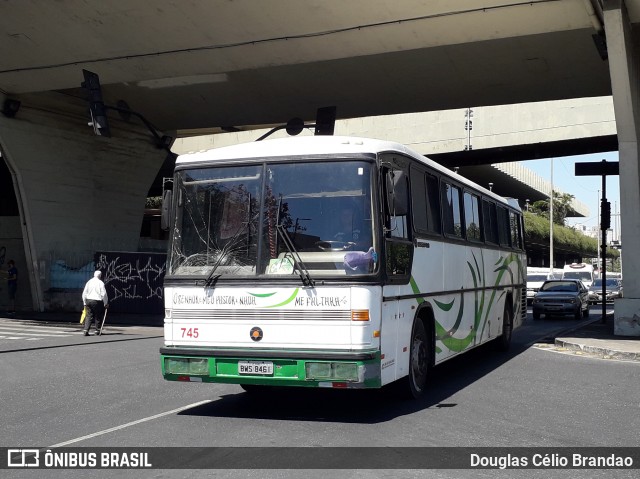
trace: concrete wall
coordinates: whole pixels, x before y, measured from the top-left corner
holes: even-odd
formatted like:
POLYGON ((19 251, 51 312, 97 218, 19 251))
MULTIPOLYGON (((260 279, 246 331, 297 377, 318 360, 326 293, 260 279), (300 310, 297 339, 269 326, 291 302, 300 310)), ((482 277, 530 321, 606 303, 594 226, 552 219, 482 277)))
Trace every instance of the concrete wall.
POLYGON ((22 278, 30 280, 33 291, 33 306, 34 310, 75 309, 81 298, 68 298, 51 290, 50 272, 52 263, 62 261, 70 268, 79 268, 92 261, 95 250, 137 251, 147 192, 167 153, 152 145, 150 132, 137 124, 114 120, 111 125, 112 138, 97 137, 87 125, 86 102, 60 99, 53 93, 46 96, 32 96, 24 100, 16 118, 0 117, 0 143, 6 160, 16 179, 16 190, 22 222, 26 263, 22 278))

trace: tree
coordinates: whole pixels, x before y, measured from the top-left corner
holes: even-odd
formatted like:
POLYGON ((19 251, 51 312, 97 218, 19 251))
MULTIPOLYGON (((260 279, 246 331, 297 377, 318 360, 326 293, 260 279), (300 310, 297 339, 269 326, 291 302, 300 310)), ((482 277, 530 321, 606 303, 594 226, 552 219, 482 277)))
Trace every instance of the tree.
MULTIPOLYGON (((571 210, 571 201, 575 198, 574 195, 553 191, 553 195, 554 199, 553 204, 553 223, 564 226, 566 217, 571 210)), ((549 219, 549 200, 539 200, 530 205, 529 210, 530 212, 549 219)))

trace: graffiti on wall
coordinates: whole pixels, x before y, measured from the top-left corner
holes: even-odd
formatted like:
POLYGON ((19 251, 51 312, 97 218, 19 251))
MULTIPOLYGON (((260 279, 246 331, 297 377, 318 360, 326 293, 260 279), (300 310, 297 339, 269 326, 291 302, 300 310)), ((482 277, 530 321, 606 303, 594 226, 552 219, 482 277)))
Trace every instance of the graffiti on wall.
POLYGON ((105 284, 110 304, 109 309, 114 312, 147 314, 152 313, 162 313, 164 309, 163 298, 163 281, 166 270, 166 254, 161 253, 117 252, 97 252, 95 256, 96 269, 101 270, 103 274, 102 278, 105 284))

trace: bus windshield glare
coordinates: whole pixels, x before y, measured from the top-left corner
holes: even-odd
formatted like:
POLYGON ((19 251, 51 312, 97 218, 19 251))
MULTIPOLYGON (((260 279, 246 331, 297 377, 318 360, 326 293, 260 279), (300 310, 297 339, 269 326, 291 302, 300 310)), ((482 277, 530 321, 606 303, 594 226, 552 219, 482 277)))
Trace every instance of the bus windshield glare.
POLYGON ((312 278, 370 274, 376 270, 377 256, 374 250, 374 215, 372 197, 372 164, 365 161, 288 163, 269 163, 179 170, 176 174, 175 224, 167 275, 223 278, 228 277, 291 277, 300 274, 303 268, 312 278))

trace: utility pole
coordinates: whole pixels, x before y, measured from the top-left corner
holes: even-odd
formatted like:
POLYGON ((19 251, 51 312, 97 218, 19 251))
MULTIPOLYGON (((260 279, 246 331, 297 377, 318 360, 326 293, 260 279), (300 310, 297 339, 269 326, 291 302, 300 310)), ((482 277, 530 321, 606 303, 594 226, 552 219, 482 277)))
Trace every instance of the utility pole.
POLYGON ((553 158, 551 158, 551 189, 549 206, 550 228, 550 272, 553 278, 554 270, 554 257, 553 234, 553 195, 554 190, 553 177, 553 158))
MULTIPOLYGON (((596 233, 597 245, 597 261, 596 266, 598 269, 599 276, 601 274, 600 261, 600 248, 601 246, 600 241, 600 237, 601 236, 596 233)), ((599 207, 598 216, 597 227, 597 231, 600 231, 601 219, 600 210, 600 206, 599 207)), ((600 194, 600 189, 598 189, 598 198, 597 196, 598 203, 596 204, 600 205, 601 197, 600 194)))

